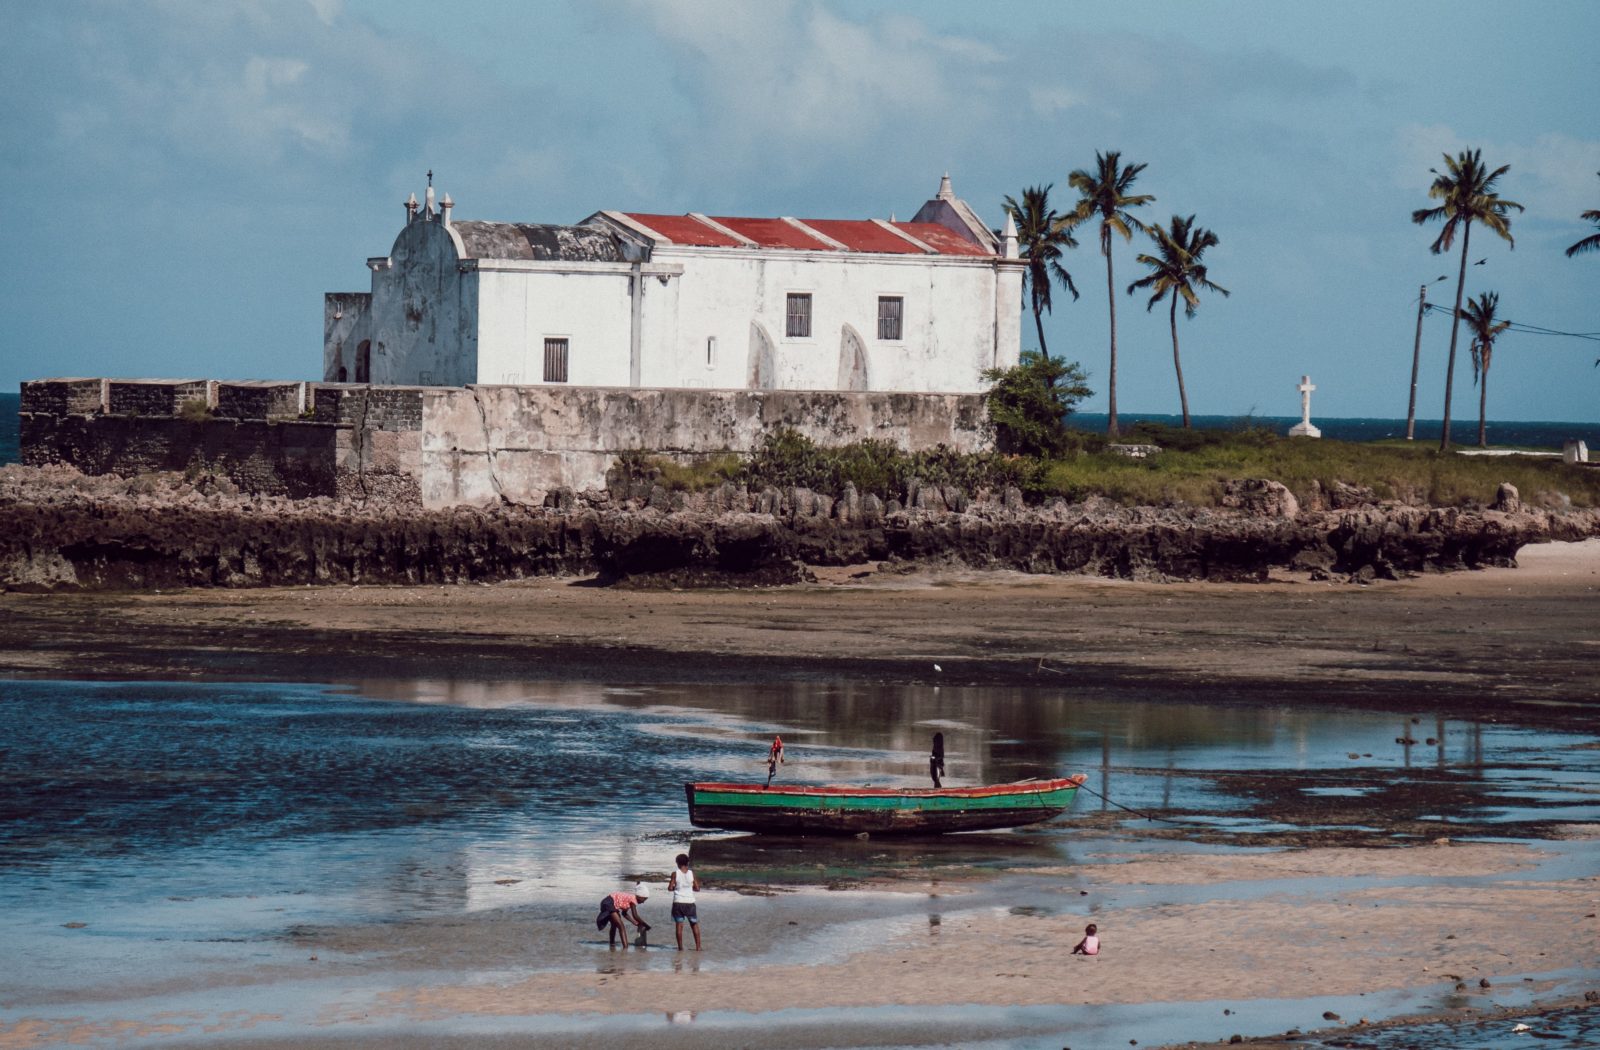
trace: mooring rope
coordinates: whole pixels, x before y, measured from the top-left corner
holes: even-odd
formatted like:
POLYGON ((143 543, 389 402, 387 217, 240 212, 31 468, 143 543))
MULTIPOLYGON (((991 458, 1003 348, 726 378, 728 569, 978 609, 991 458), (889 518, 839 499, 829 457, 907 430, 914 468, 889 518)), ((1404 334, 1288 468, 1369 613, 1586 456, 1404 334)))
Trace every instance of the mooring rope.
POLYGON ((1086 783, 1079 785, 1079 790, 1085 791, 1106 803, 1117 808, 1152 821, 1160 821, 1177 824, 1190 824, 1196 826, 1211 826, 1200 822, 1178 818, 1171 818, 1159 816, 1123 805, 1088 787, 1086 783))

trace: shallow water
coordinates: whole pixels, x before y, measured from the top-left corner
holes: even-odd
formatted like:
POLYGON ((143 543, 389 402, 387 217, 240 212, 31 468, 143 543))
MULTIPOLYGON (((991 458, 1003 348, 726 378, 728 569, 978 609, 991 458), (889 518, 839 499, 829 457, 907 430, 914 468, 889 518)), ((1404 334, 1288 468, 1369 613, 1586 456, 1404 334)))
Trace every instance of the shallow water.
MULTIPOLYGON (((674 853, 689 847, 698 868, 747 893, 719 903, 718 934, 738 948, 693 963, 711 969, 830 959, 902 929, 937 925, 939 908, 1006 906, 979 894, 956 904, 855 888, 866 880, 941 877, 1070 860, 1093 864, 1093 841, 1070 817, 1037 830, 916 842, 791 842, 691 831, 681 785, 692 779, 763 779, 769 735, 784 734, 786 782, 923 783, 931 733, 945 733, 950 783, 979 783, 1086 770, 1090 788, 1116 802, 1231 833, 1245 847, 1275 831, 1321 827, 1329 813, 1387 828, 1381 800, 1416 784, 1445 783, 1453 808, 1432 815, 1441 834, 1464 822, 1513 837, 1539 818, 1600 822, 1600 752, 1588 737, 1416 716, 1198 703, 1088 703, 1066 691, 787 684, 757 689, 438 681, 358 681, 334 686, 0 681, 0 1007, 194 997, 195 981, 254 985, 247 998, 282 1001, 320 966, 344 962, 360 987, 371 927, 416 929, 408 943, 449 946, 465 926, 484 968, 646 968, 684 964, 667 953, 609 954, 588 922, 601 895, 644 877, 662 889, 674 853), (472 926, 471 916, 515 911, 517 931, 472 926), (1395 737, 1439 740, 1431 746, 1396 744, 1395 737)), ((646 907, 659 944, 672 938, 660 900, 646 907)), ((440 964, 419 954, 385 964, 422 972, 440 964)), ((1092 817, 1109 803, 1081 794, 1073 814, 1092 817)), ((1185 850, 1184 841, 1146 840, 1137 849, 1185 850)), ((1150 826, 1141 818, 1110 809, 1131 827, 1150 826)))

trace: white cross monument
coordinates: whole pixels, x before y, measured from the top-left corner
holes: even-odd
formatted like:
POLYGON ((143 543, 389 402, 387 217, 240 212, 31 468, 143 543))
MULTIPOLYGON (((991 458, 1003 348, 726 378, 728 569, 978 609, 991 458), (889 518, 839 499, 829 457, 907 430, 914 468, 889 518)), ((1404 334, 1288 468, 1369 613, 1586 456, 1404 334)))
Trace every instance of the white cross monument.
POLYGON ((1322 432, 1310 422, 1310 394, 1317 388, 1310 381, 1308 376, 1303 376, 1297 388, 1301 395, 1302 405, 1302 421, 1289 429, 1289 436, 1298 436, 1314 438, 1320 438, 1322 432))

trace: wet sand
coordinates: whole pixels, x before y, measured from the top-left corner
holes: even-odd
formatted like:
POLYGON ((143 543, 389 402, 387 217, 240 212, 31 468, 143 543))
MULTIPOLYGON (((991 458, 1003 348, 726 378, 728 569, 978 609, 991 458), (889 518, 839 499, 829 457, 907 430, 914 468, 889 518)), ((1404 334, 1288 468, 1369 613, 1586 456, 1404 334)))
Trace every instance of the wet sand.
MULTIPOLYGON (((1524 549, 1519 567, 1357 586, 1287 578, 1263 585, 1148 584, 1007 574, 835 572, 806 587, 729 592, 640 592, 599 588, 568 580, 440 588, 311 588, 114 595, 0 595, 0 672, 53 677, 217 677, 315 681, 364 675, 681 682, 808 678, 955 684, 1067 684, 1086 695, 1136 697, 1151 689, 1203 691, 1243 702, 1440 708, 1465 717, 1593 730, 1600 701, 1600 541, 1524 549)), ((452 967, 479 972, 506 955, 506 933, 488 920, 308 932, 308 950, 369 953, 407 969, 432 956, 439 970, 353 994, 346 1006, 292 1023, 265 1009, 188 1017, 0 1015, 0 1048, 159 1043, 162 1037, 261 1046, 715 1046, 693 1024, 662 1026, 664 1014, 752 1019, 730 1028, 740 1045, 789 1046, 972 1039, 1003 1034, 992 1022, 919 1019, 914 1011, 967 1003, 999 1007, 1234 1002, 1360 996, 1411 988, 1428 1007, 1487 1008, 1509 984, 1554 988, 1552 973, 1594 974, 1600 870, 1589 827, 1574 844, 1467 843, 1374 850, 1317 847, 1272 854, 1101 857, 1081 869, 1046 864, 980 882, 877 887, 913 897, 949 899, 939 925, 885 922, 881 939, 812 965, 765 958, 772 932, 707 924, 709 953, 655 966, 657 953, 604 952, 593 967, 452 981, 452 967), (760 1020, 787 1010, 875 1010, 908 1007, 905 1018, 849 1033, 851 1013, 785 1026, 760 1020), (1095 960, 1067 955, 1089 918, 1101 924, 1107 951, 1095 960), (588 1018, 588 1028, 541 1027, 540 1018, 588 1018), (761 956, 759 966, 697 965, 730 956, 761 956)), ((1220 1015, 1183 1038, 1210 1039, 1262 1028, 1220 1015)), ((796 923, 827 913, 796 897, 796 923)))
POLYGON ((1136 695, 1149 686, 1201 689, 1276 703, 1309 702, 1304 686, 1352 705, 1404 706, 1426 700, 1456 713, 1549 723, 1588 724, 1600 699, 1600 544, 1600 540, 1524 547, 1518 567, 1426 576, 1365 586, 1288 577, 1265 584, 1155 584, 1001 573, 828 570, 815 585, 734 591, 629 592, 562 578, 490 585, 203 590, 131 594, 0 594, 0 674, 181 678, 195 675, 311 681, 357 676, 579 679, 606 681, 753 681, 799 677, 944 684, 1065 684, 1088 695, 1136 695))
MULTIPOLYGON (((1319 849, 1277 854, 1218 853, 1184 857, 1099 856, 1090 865, 1040 868, 974 884, 897 882, 894 893, 914 909, 937 897, 941 922, 905 921, 904 908, 880 905, 882 936, 848 944, 832 959, 806 964, 782 961, 783 914, 829 923, 829 904, 795 898, 791 911, 760 911, 776 928, 753 929, 727 891, 706 888, 707 952, 595 948, 592 966, 537 971, 538 937, 528 939, 521 965, 484 973, 483 960, 502 957, 517 932, 538 928, 527 916, 490 913, 424 922, 306 931, 297 943, 324 968, 306 987, 305 1004, 279 991, 275 1010, 238 984, 210 988, 211 1008, 139 1012, 139 1000, 114 1002, 105 1016, 70 1015, 44 1006, 0 1023, 0 1048, 182 1042, 186 1046, 369 1046, 554 1047, 887 1045, 1006 1038, 1028 1046, 1028 1033, 1071 1030, 1077 1006, 1087 1019, 1122 1004, 1166 1003, 1193 1011, 1179 1025, 1134 1019, 1071 1037, 1077 1046, 1226 1038, 1229 1032, 1326 1028, 1325 1008, 1350 1024, 1394 1010, 1384 994, 1409 988, 1412 1014, 1455 1015, 1558 990, 1553 974, 1587 973, 1588 988, 1600 985, 1594 952, 1600 877, 1592 849, 1600 827, 1562 845, 1432 844, 1384 851, 1319 849), (388 981, 372 985, 338 960, 360 955, 400 968, 388 981), (1090 959, 1067 952, 1091 918, 1100 925, 1103 954, 1090 959), (960 1004, 980 1004, 990 1019, 963 1016, 960 1004), (470 981, 451 977, 456 966, 477 972, 470 981)), ((653 931, 657 944, 671 944, 662 922, 653 931)))

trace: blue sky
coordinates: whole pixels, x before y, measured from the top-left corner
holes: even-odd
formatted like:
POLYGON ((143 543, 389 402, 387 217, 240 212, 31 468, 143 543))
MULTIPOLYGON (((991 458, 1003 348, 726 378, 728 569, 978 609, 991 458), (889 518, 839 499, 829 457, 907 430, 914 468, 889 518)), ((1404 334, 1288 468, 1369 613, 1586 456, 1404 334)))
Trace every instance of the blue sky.
MULTIPOLYGON (((1318 416, 1403 416, 1419 283, 1455 269, 1427 252, 1436 231, 1411 225, 1442 151, 1479 146, 1490 164, 1511 164, 1502 192, 1529 208, 1514 223, 1517 247, 1475 236, 1468 291, 1499 290, 1504 315, 1548 328, 1600 332, 1600 254, 1566 260, 1561 249, 1593 230, 1578 213, 1600 206, 1600 3, 1149 3, 885 2, 425 3, 419 0, 61 1, 13 8, 0 49, 0 158, 13 236, 0 268, 8 294, 0 385, 44 375, 185 375, 316 378, 320 365, 321 292, 366 288, 365 257, 386 252, 430 166, 464 218, 571 222, 599 209, 852 217, 909 215, 950 171, 957 191, 997 226, 1003 195, 1048 182, 1067 206, 1066 174, 1108 148, 1149 165, 1137 188, 1156 195, 1149 218, 1191 213, 1219 234, 1211 277, 1234 292, 1179 324, 1191 404, 1196 413, 1286 415, 1298 411, 1297 376, 1314 375, 1318 416)), ((1489 393, 1492 419, 1600 419, 1600 343, 1508 334, 1496 351, 1489 393)), ((1125 412, 1177 411, 1166 316, 1119 292, 1137 276, 1133 247, 1118 244, 1119 406, 1125 412)), ((1046 330, 1052 351, 1083 362, 1099 395, 1084 408, 1103 411, 1107 317, 1103 260, 1087 247, 1067 257, 1084 298, 1059 293, 1046 330)), ((1449 324, 1435 315, 1425 329, 1420 414, 1438 417, 1449 324)), ((1476 397, 1462 341, 1455 418, 1475 417, 1476 397)), ((1447 304, 1454 286, 1444 281, 1429 296, 1447 304)))

